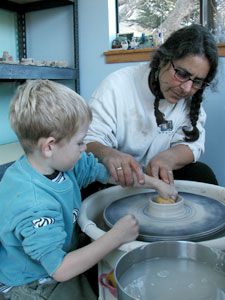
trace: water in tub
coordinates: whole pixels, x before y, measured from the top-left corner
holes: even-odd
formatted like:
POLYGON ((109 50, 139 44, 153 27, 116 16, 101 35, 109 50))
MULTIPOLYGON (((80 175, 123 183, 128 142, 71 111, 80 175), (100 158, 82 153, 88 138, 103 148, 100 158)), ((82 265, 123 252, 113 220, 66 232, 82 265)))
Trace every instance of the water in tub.
POLYGON ((127 270, 122 276, 119 281, 123 290, 135 299, 139 299, 144 300, 149 299, 160 300, 164 299, 169 300, 225 300, 225 274, 212 268, 209 264, 191 260, 192 259, 162 258, 158 258, 148 259, 138 263, 136 263, 127 270))

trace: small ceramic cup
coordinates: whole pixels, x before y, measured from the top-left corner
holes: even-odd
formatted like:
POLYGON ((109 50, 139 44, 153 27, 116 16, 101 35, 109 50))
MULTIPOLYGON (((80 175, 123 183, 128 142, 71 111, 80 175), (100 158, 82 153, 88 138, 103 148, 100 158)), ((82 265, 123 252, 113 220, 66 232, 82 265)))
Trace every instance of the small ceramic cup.
POLYGON ((105 274, 106 273, 101 274, 99 279, 101 286, 108 289, 113 296, 117 298, 117 292, 116 283, 114 277, 114 270, 110 271, 109 273, 105 274))

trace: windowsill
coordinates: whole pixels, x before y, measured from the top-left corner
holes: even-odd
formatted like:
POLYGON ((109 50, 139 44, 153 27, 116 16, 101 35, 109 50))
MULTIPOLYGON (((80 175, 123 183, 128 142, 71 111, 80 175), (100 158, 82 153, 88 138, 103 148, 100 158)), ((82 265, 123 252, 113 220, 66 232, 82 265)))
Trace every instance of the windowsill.
MULTIPOLYGON (((105 52, 104 53, 106 59, 106 63, 115 63, 130 62, 147 61, 151 60, 155 50, 154 48, 145 48, 141 49, 123 50, 118 49, 112 50, 105 52)), ((225 43, 217 43, 217 47, 220 58, 225 56, 225 43)))

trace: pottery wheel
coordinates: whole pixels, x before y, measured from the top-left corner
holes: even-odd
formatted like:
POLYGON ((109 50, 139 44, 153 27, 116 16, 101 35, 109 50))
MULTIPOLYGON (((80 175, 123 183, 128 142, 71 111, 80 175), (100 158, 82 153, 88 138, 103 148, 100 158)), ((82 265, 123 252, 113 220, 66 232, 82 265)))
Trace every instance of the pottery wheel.
POLYGON ((103 216, 106 224, 111 228, 119 219, 128 214, 133 214, 138 220, 140 226, 138 239, 145 241, 174 240, 191 240, 195 241, 204 239, 216 234, 225 229, 225 205, 221 202, 204 196, 186 193, 178 193, 184 200, 184 209, 181 216, 174 218, 161 217, 149 215, 149 202, 152 197, 158 194, 151 192, 149 193, 139 194, 119 199, 105 208, 103 216))

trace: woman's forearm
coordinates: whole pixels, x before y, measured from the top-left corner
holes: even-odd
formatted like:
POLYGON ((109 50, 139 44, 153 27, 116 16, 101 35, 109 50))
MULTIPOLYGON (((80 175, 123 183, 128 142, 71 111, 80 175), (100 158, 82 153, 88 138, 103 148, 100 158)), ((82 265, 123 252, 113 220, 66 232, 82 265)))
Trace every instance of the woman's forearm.
POLYGON ((192 163, 194 161, 194 157, 193 153, 190 148, 187 145, 181 144, 161 153, 166 153, 168 161, 172 162, 172 169, 174 170, 179 169, 183 167, 188 164, 192 163))

